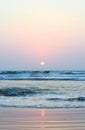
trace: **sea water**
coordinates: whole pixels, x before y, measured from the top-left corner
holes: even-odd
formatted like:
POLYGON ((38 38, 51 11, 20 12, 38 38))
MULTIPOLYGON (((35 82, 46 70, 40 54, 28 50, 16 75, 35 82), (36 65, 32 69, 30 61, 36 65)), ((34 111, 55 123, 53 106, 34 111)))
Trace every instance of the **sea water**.
POLYGON ((29 108, 48 108, 46 109, 53 108, 85 108, 85 71, 0 71, 0 107, 10 107, 29 108))

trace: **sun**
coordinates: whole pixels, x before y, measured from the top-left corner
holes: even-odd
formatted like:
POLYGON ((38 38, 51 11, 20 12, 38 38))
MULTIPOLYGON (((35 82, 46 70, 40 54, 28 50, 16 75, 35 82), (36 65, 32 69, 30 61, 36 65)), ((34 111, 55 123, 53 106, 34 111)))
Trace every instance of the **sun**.
POLYGON ((41 61, 40 64, 42 66, 46 65, 45 64, 45 62, 41 61))

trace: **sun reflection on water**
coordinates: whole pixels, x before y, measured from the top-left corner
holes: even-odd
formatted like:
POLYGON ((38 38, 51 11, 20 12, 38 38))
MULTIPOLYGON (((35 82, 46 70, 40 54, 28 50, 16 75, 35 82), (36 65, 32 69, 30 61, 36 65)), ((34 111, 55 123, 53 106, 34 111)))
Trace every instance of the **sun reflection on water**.
POLYGON ((45 110, 43 109, 42 108, 40 112, 41 118, 41 128, 45 128, 45 124, 44 120, 45 116, 45 110))

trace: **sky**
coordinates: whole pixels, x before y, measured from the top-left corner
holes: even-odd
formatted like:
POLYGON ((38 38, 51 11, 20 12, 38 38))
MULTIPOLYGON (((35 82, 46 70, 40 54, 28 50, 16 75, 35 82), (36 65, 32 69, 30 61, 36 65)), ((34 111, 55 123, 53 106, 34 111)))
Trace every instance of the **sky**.
POLYGON ((53 70, 85 70, 85 0, 0 0, 0 70, 53 70), (40 64, 42 61, 45 63, 42 67, 40 64))

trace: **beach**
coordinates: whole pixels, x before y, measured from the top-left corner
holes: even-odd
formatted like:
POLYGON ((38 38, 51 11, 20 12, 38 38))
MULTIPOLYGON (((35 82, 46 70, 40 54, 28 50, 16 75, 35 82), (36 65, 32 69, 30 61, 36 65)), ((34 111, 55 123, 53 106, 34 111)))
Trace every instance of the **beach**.
POLYGON ((0 130, 85 130, 85 108, 63 109, 39 109, 23 108, 0 108, 0 130))

